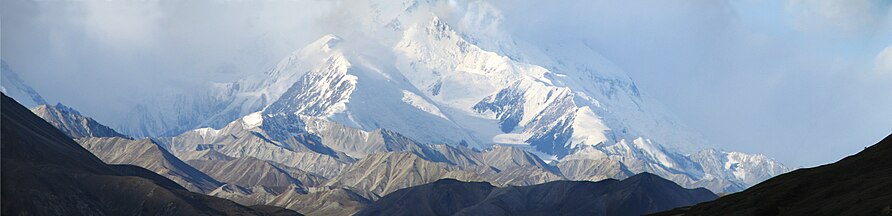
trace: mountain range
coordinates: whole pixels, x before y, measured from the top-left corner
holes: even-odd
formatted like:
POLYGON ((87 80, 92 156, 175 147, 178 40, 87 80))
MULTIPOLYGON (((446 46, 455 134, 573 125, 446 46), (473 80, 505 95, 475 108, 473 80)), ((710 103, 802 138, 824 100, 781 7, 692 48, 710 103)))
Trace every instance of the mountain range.
POLYGON ((827 215, 892 215, 892 161, 887 159, 892 153, 892 134, 877 143, 854 155, 849 156, 833 163, 811 168, 799 169, 767 180, 741 192, 728 195, 712 201, 660 213, 655 215, 827 215))
MULTIPOLYGON (((328 34, 282 58, 279 63, 263 73, 255 73, 231 82, 213 82, 192 92, 171 95, 163 93, 134 106, 131 112, 103 124, 61 103, 50 105, 3 62, 3 92, 20 101, 105 163, 136 165, 155 173, 193 192, 225 198, 246 206, 275 205, 312 215, 351 214, 402 189, 433 183, 446 178, 467 182, 485 182, 497 188, 527 187, 552 182, 621 180, 650 173, 686 188, 705 188, 715 193, 735 193, 791 169, 764 155, 714 150, 639 89, 627 74, 581 40, 551 41, 531 41, 511 35, 501 29, 499 11, 484 1, 467 2, 447 15, 437 9, 448 2, 412 0, 385 3, 367 0, 368 11, 356 14, 364 22, 361 27, 339 35, 328 34)), ((692 200, 672 204, 693 204, 692 200)))
POLYGON ((268 206, 243 206, 227 200, 191 192, 164 177, 140 167, 132 165, 110 165, 105 163, 58 130, 4 94, 2 98, 2 167, 2 214, 7 215, 128 215, 132 214, 147 215, 300 215, 294 211, 268 206))
POLYGON ((552 166, 573 169, 567 177, 577 180, 621 179, 642 172, 654 173, 690 188, 705 187, 715 192, 735 192, 791 169, 763 155, 721 151, 707 148, 705 142, 675 119, 656 102, 641 92, 629 76, 582 41, 530 41, 515 37, 500 29, 500 11, 484 2, 469 2, 448 15, 436 12, 445 2, 409 0, 388 4, 368 0, 368 12, 355 14, 367 23, 346 35, 326 35, 286 56, 266 72, 253 74, 233 82, 213 83, 190 94, 160 95, 161 99, 137 106, 124 118, 110 122, 119 131, 131 137, 152 137, 180 158, 197 144, 222 148, 219 152, 236 158, 247 156, 272 161, 330 178, 354 161, 388 146, 375 146, 365 142, 392 134, 422 144, 439 144, 485 152, 495 146, 512 146, 535 155, 552 166))
MULTIPOLYGON (((385 206, 395 198, 402 199, 405 193, 430 186, 410 186, 416 183, 451 177, 466 177, 487 178, 478 173, 461 171, 462 167, 449 167, 444 163, 427 161, 410 152, 392 152, 372 154, 362 160, 370 160, 371 167, 380 168, 381 159, 399 161, 391 167, 383 167, 401 173, 416 172, 412 175, 428 179, 411 180, 407 175, 373 171, 347 171, 346 173, 384 173, 384 178, 375 181, 390 181, 386 184, 352 184, 331 180, 324 186, 310 178, 299 179, 294 177, 307 174, 295 169, 287 170, 281 165, 249 157, 231 158, 209 148, 190 163, 226 183, 208 194, 229 199, 235 202, 187 191, 180 182, 190 183, 192 191, 201 190, 193 181, 201 181, 169 173, 194 169, 178 160, 147 163, 165 157, 163 149, 146 150, 145 146, 161 147, 150 140, 134 140, 118 137, 92 137, 79 139, 80 145, 71 138, 70 131, 61 131, 4 95, 3 100, 3 207, 3 214, 67 215, 74 214, 233 215, 299 215, 295 212, 265 205, 235 204, 257 202, 259 197, 269 204, 300 210, 315 215, 344 215, 351 214, 369 205, 360 215, 384 213, 375 211, 398 209, 385 206), (141 165, 110 165, 102 160, 135 164, 141 165), (447 174, 425 174, 442 168, 447 174), (102 159, 95 157, 90 151, 102 154, 102 159), (64 200, 74 200, 65 205, 58 205, 64 200), (178 170, 158 168, 163 167, 177 167, 178 170), (167 177, 179 177, 176 182, 167 177), (389 194, 383 198, 375 194, 389 194), (370 191, 361 194, 354 191, 370 191)), ((563 201, 588 196, 602 197, 592 202, 608 204, 604 208, 580 202, 575 211, 603 212, 629 214, 630 205, 644 205, 640 210, 647 212, 692 204, 713 199, 717 196, 706 189, 685 189, 672 182, 651 174, 640 174, 621 181, 581 182, 559 181, 524 187, 508 186, 501 189, 484 182, 486 193, 499 194, 493 201, 523 197, 525 193, 555 193, 559 200, 538 200, 560 206, 563 201), (630 192, 636 195, 630 197, 621 195, 630 192)), ((528 213, 541 214, 546 209, 534 203, 528 213)), ((457 180, 446 179, 435 181, 429 185, 449 184, 457 180)), ((349 174, 338 175, 344 180, 356 180, 349 174)), ((515 163, 499 158, 501 166, 515 163)), ((368 170, 369 166, 353 165, 359 169, 368 170)), ((484 212, 485 207, 477 207, 473 212, 484 212)), ((448 194, 461 191, 448 189, 443 193, 448 194)), ((456 195, 453 199, 471 201, 456 195)), ((41 114, 59 114, 51 110, 41 114)), ((470 197, 481 197, 487 194, 477 194, 470 197)), ((68 119, 90 119, 85 117, 68 119)))
MULTIPOLYGON (((718 196, 705 189, 685 189, 670 181, 649 173, 636 174, 623 180, 581 181, 550 181, 540 184, 494 186, 486 182, 463 182, 451 178, 473 177, 472 173, 446 175, 425 173, 451 165, 421 158, 417 152, 389 152, 371 154, 359 161, 373 161, 371 166, 353 165, 361 175, 382 175, 385 184, 358 184, 353 187, 293 169, 285 170, 282 165, 249 157, 236 159, 208 148, 189 162, 197 167, 208 166, 241 174, 235 177, 218 172, 212 175, 228 182, 208 194, 244 203, 257 202, 258 193, 263 193, 269 204, 299 210, 314 215, 382 215, 422 214, 427 215, 526 215, 581 214, 636 215, 676 208, 656 215, 812 215, 816 214, 889 215, 891 165, 885 160, 892 135, 861 152, 832 164, 790 172, 770 179, 742 192, 728 195, 712 201, 718 196), (406 171, 440 180, 413 186, 390 186, 393 179, 409 179, 403 175, 406 171), (395 161, 395 166, 380 166, 388 161, 395 161), (400 188, 390 192, 375 192, 389 188, 400 188), (269 186, 285 182, 280 188, 269 186)), ((150 145, 165 153, 157 142, 117 137, 90 137, 78 139, 82 146, 94 147, 85 149, 71 139, 72 130, 61 131, 54 128, 58 122, 45 122, 32 112, 41 108, 41 114, 61 114, 56 109, 63 105, 36 107, 31 113, 3 94, 3 213, 48 215, 71 214, 119 214, 123 212, 138 212, 161 215, 191 214, 290 215, 297 213, 270 206, 254 205, 249 207, 187 191, 179 181, 170 181, 165 173, 171 170, 142 168, 153 165, 108 165, 100 160, 112 160, 108 154, 101 159, 87 152, 107 153, 116 151, 146 152, 142 146, 150 145), (78 200, 70 205, 58 205, 56 199, 78 200), (138 195, 147 190, 162 194, 145 197, 138 195), (41 179, 67 179, 63 181, 46 181, 41 179)), ((488 167, 497 172, 519 167, 537 167, 542 171, 553 169, 533 155, 515 148, 499 147, 476 156, 494 165, 488 167), (492 155, 520 155, 512 158, 492 158, 485 153, 492 155)), ((157 154, 139 154, 119 153, 123 163, 138 163, 144 159, 164 157, 157 154)), ((466 169, 476 162, 466 161, 465 165, 452 164, 460 169, 466 169)), ((87 117, 69 115, 69 120, 92 120, 87 117)), ((343 174, 336 177, 346 179, 369 179, 343 174)), ((202 171, 213 173, 211 168, 202 167, 202 171)))
MULTIPOLYGON (((38 107, 36 113, 54 106, 59 113, 51 120, 64 131, 83 128, 68 134, 73 137, 96 136, 130 137, 151 140, 182 161, 194 160, 207 148, 232 158, 251 157, 329 179, 341 174, 352 164, 374 153, 410 151, 424 160, 462 166, 475 165, 492 168, 493 172, 533 176, 520 182, 528 183, 559 179, 584 180, 622 179, 643 172, 653 173, 689 188, 704 187, 718 193, 736 192, 791 169, 763 155, 721 151, 703 147, 703 142, 638 90, 631 78, 580 41, 565 41, 555 44, 526 41, 507 35, 498 28, 499 12, 484 2, 470 2, 467 9, 443 18, 432 9, 443 3, 408 0, 402 4, 371 4, 369 24, 377 33, 367 37, 326 35, 285 57, 272 69, 228 83, 209 83, 207 89, 197 89, 196 93, 169 96, 169 103, 142 104, 107 128, 96 127, 95 121, 69 118, 74 111, 61 105, 38 107), (537 173, 505 167, 481 160, 479 153, 494 158, 514 158, 545 171, 537 173), (496 156, 490 152, 506 152, 514 155, 496 156), (494 151, 504 147, 514 151, 494 151), (477 29, 473 27, 488 26, 493 28, 477 29)), ((18 78, 8 65, 4 64, 4 88, 16 98, 34 106, 46 103, 39 94, 18 78)))

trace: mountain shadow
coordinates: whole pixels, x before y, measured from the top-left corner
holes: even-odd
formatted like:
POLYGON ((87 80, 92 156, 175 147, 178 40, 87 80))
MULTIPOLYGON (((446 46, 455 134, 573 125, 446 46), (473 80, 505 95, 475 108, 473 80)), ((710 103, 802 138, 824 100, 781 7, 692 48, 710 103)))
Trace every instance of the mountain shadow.
POLYGON ((399 190, 387 195, 360 211, 355 215, 639 215, 707 201, 717 198, 715 194, 703 188, 693 189, 685 189, 670 181, 648 173, 642 173, 621 181, 610 179, 597 182, 583 181, 558 181, 528 186, 513 186, 498 188, 486 182, 463 182, 451 179, 444 179, 431 183, 399 190))
POLYGON ((834 163, 812 168, 801 169, 772 178, 741 192, 728 195, 713 201, 660 213, 655 215, 842 215, 892 215, 892 134, 874 145, 834 163))
POLYGON ((145 169, 130 165, 109 165, 104 163, 69 137, 4 94, 0 106, 2 110, 2 124, 0 136, 2 179, 0 201, 2 201, 2 215, 300 215, 293 211, 267 206, 243 206, 227 200, 190 192, 172 181, 145 169))

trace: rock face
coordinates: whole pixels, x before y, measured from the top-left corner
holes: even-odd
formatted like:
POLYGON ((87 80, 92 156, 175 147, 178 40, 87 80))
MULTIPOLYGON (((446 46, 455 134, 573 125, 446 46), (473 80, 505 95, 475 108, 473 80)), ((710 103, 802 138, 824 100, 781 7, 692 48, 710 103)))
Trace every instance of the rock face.
POLYGON ((82 146, 101 159, 106 163, 113 164, 129 164, 138 166, 144 168, 161 175, 174 181, 191 191, 202 193, 210 192, 222 184, 213 178, 182 161, 162 148, 156 143, 149 139, 135 140, 117 137, 89 137, 76 140, 82 146))
POLYGON ((338 185, 342 185, 383 195, 407 187, 433 182, 439 179, 446 178, 462 179, 468 181, 484 181, 486 175, 491 175, 496 172, 480 166, 479 170, 472 170, 443 163, 438 163, 425 160, 412 153, 404 152, 390 152, 386 153, 373 154, 351 166, 341 174, 331 180, 328 184, 333 186, 338 185))
POLYGON ((2 159, 2 214, 7 215, 130 215, 134 214, 147 215, 299 215, 295 212, 273 207, 246 207, 227 200, 189 192, 171 181, 150 171, 134 166, 109 166, 67 136, 4 94, 2 98, 2 142, 0 146, 3 150, 2 159))
POLYGON ((652 174, 642 173, 621 181, 609 180, 594 182, 556 181, 538 185, 498 188, 484 182, 465 182, 449 179, 440 180, 432 183, 399 190, 383 197, 356 214, 359 215, 638 215, 698 203, 715 199, 716 195, 704 189, 685 189, 672 182, 652 174))
POLYGON ((312 173, 326 178, 330 178, 336 175, 355 159, 323 145, 319 137, 308 133, 301 128, 303 124, 299 119, 287 117, 268 117, 257 112, 232 122, 220 129, 203 128, 190 131, 177 136, 158 139, 166 149, 175 155, 188 161, 200 156, 206 150, 211 149, 228 157, 236 158, 251 157, 312 173))
POLYGON ((831 164, 810 168, 796 170, 767 180, 741 192, 728 195, 713 201, 660 213, 655 215, 817 215, 892 215, 892 164, 889 158, 892 153, 892 134, 878 143, 858 153, 831 164))
POLYGON ((119 137, 126 138, 127 136, 123 135, 104 125, 99 123, 91 118, 82 115, 77 111, 60 103, 54 106, 44 105, 40 105, 31 109, 31 111, 51 124, 64 133, 75 139, 89 137, 119 137))
POLYGON ((290 187, 295 186, 301 189, 307 186, 317 186, 326 179, 325 178, 296 169, 291 168, 271 162, 261 160, 251 157, 244 157, 225 161, 219 160, 202 160, 198 159, 188 161, 188 163, 218 180, 233 185, 250 188, 260 186, 277 194, 281 193, 290 187))
POLYGON ((566 160, 559 162, 557 166, 565 177, 574 180, 583 180, 598 181, 606 179, 624 179, 634 174, 625 167, 625 165, 614 160, 602 159, 579 159, 577 160, 566 160))
POLYGON ((537 156, 531 153, 518 148, 507 146, 494 146, 493 148, 480 153, 483 163, 499 170, 506 170, 515 167, 533 167, 558 172, 553 166, 549 165, 537 156))
POLYGON ((70 137, 75 138, 78 143, 106 163, 113 164, 132 164, 150 170, 172 180, 191 191, 202 193, 207 193, 222 185, 218 181, 185 163, 161 147, 155 142, 149 139, 133 140, 90 118, 82 115, 74 109, 60 104, 54 106, 40 105, 31 109, 32 112, 52 125, 70 137))

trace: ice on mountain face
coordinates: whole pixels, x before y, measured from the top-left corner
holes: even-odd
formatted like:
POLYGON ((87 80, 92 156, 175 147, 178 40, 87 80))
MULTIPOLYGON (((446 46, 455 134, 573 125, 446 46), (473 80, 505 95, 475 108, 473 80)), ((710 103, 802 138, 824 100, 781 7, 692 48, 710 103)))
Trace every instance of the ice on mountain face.
MULTIPOLYGON (((401 19, 402 37, 394 47, 397 59, 395 68, 433 104, 449 112, 441 112, 463 128, 488 132, 471 134, 481 140, 489 140, 495 143, 526 145, 533 151, 546 153, 543 157, 568 158, 610 158, 634 168, 636 172, 656 172, 689 186, 712 184, 713 177, 683 155, 674 152, 678 146, 697 142, 677 132, 676 124, 657 108, 647 104, 635 85, 622 71, 595 53, 584 43, 560 43, 558 50, 571 51, 559 54, 533 51, 515 52, 526 48, 505 48, 512 43, 480 42, 481 36, 470 43, 465 36, 435 16, 430 19, 413 22, 401 19), (478 47, 478 43, 488 44, 500 52, 490 52, 478 47), (517 61, 525 59, 548 65, 542 67, 517 61), (512 50, 512 57, 501 54, 512 50), (664 140, 658 144, 651 139, 664 140), (663 143, 673 147, 666 148, 663 143)), ((727 184, 722 183, 710 189, 715 189, 727 184)))
POLYGON ((377 53, 366 49, 359 49, 346 45, 334 44, 329 41, 336 40, 340 43, 349 43, 336 36, 327 36, 302 49, 301 55, 291 55, 281 62, 288 62, 280 65, 300 65, 296 67, 279 67, 291 69, 277 71, 285 72, 300 69, 307 72, 289 72, 299 75, 291 87, 264 109, 263 114, 267 116, 281 116, 294 115, 304 117, 326 118, 348 126, 368 130, 382 128, 398 131, 422 142, 459 144, 463 142, 470 143, 473 147, 482 148, 481 142, 456 125, 440 107, 418 93, 416 88, 405 81, 402 75, 379 56, 369 56, 364 53, 377 53), (311 55, 303 55, 315 48, 322 50, 311 55))
POLYGON ((439 109, 439 108, 429 102, 425 99, 420 96, 408 91, 404 90, 403 93, 404 94, 402 100, 407 103, 419 109, 437 116, 449 120, 439 109))
POLYGON ((609 141, 606 135, 606 131, 610 130, 597 115, 594 114, 590 107, 580 107, 576 113, 576 118, 573 123, 574 134, 570 144, 570 148, 575 148, 579 145, 595 145, 609 141))
POLYGON ((633 141, 634 146, 642 150, 647 156, 653 160, 656 160, 659 164, 664 165, 670 168, 679 168, 679 166, 667 155, 663 149, 657 149, 661 147, 655 146, 650 140, 646 140, 642 138, 638 138, 633 141))
POLYGON ((470 108, 485 97, 512 83, 527 74, 543 73, 532 68, 525 68, 521 65, 516 65, 507 58, 492 52, 487 52, 464 40, 445 23, 435 17, 428 22, 419 23, 406 30, 401 41, 394 48, 398 55, 397 66, 409 80, 414 85, 424 89, 435 89, 437 93, 435 97, 432 90, 429 94, 435 101, 449 105, 455 108, 471 112, 470 108))
POLYGON ((267 113, 286 113, 313 116, 330 116, 336 113, 344 111, 353 91, 356 87, 357 77, 353 75, 347 74, 347 70, 352 66, 342 55, 333 55, 324 62, 323 67, 315 69, 306 74, 287 91, 275 102, 268 107, 265 111, 267 113))

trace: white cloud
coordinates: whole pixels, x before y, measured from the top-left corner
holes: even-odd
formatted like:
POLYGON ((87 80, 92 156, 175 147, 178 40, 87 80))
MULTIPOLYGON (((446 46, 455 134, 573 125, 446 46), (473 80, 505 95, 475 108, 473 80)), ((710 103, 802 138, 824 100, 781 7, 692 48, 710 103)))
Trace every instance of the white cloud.
POLYGON ((160 29, 159 22, 164 16, 163 12, 156 1, 85 1, 83 4, 84 12, 83 23, 86 28, 86 32, 118 48, 127 49, 134 48, 134 46, 151 46, 155 41, 155 36, 160 29))
POLYGON ((882 0, 824 0, 820 1, 804 0, 787 0, 786 8, 791 14, 793 19, 793 23, 798 29, 806 31, 840 31, 844 33, 849 33, 855 31, 872 31, 875 26, 889 21, 890 9, 892 9, 892 1, 882 0))
POLYGON ((878 74, 885 75, 892 75, 892 44, 884 49, 876 56, 875 60, 874 69, 878 74))

